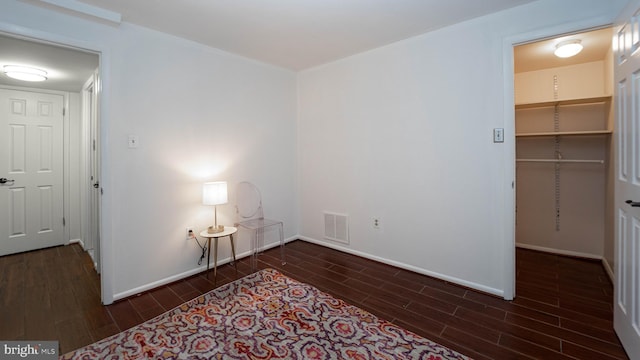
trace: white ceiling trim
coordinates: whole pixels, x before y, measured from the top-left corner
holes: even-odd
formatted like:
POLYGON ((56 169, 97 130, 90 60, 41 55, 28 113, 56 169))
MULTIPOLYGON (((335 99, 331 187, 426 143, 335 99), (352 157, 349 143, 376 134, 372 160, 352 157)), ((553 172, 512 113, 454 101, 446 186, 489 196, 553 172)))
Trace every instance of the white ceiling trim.
POLYGON ((99 7, 86 4, 79 1, 73 0, 39 0, 41 1, 65 9, 91 16, 118 24, 120 24, 122 19, 122 15, 116 12, 107 10, 99 7))

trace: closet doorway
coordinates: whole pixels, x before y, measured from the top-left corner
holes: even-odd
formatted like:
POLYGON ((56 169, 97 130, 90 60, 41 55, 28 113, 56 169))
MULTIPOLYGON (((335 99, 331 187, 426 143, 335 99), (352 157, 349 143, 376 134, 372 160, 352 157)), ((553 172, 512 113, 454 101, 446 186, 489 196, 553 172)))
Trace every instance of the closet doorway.
POLYGON ((514 47, 514 71, 516 159, 516 247, 589 259, 602 260, 609 277, 613 279, 614 243, 613 220, 613 151, 612 147, 613 115, 612 99, 613 91, 613 77, 612 28, 602 28, 588 31, 563 35, 514 47), (555 49, 564 43, 582 47, 582 51, 574 56, 563 59, 553 54, 555 49))

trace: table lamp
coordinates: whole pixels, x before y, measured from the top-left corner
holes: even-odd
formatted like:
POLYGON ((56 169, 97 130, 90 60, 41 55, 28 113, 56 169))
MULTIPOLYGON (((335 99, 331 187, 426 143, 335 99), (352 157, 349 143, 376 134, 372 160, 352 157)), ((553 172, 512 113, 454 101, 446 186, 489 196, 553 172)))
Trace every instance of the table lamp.
POLYGON ((203 195, 202 199, 203 205, 214 205, 214 226, 209 226, 207 232, 211 234, 222 232, 224 231, 224 225, 217 225, 217 210, 216 205, 224 204, 228 202, 227 187, 227 182, 222 181, 210 182, 204 183, 203 188, 203 195))

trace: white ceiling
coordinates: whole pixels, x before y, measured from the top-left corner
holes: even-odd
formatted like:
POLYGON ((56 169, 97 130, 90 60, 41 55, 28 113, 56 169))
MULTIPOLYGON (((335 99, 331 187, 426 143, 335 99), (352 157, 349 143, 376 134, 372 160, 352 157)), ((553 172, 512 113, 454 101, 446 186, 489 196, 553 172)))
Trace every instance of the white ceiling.
POLYGON ((233 53, 293 70, 300 70, 316 66, 469 19, 528 3, 535 0, 172 0, 31 0, 30 3, 39 3, 50 8, 50 3, 78 3, 112 11, 122 15, 122 21, 136 24, 188 39, 233 53))
POLYGON ((606 56, 608 51, 611 47, 613 33, 611 28, 601 29, 575 34, 560 36, 536 42, 526 44, 514 47, 514 65, 516 73, 577 64, 603 60, 606 56), (579 39, 584 47, 583 51, 574 57, 562 59, 553 55, 556 44, 564 41, 579 39))
POLYGON ((64 91, 79 92, 84 84, 99 65, 98 55, 43 43, 28 41, 0 34, 0 84, 15 86, 25 86, 64 91), (7 77, 1 69, 6 65, 20 65, 38 68, 47 71, 48 80, 37 83, 20 81, 7 77))
MULTIPOLYGON (((88 15, 51 5, 68 3, 113 11, 122 14, 122 20, 176 35, 247 57, 294 70, 299 70, 319 65, 474 17, 533 1, 529 0, 486 0, 480 1, 458 0, 269 0, 80 0, 22 0, 29 3, 84 17, 88 15)), ((0 34, 0 65, 19 64, 42 68, 49 72, 49 81, 35 84, 38 88, 78 91, 98 65, 98 55, 51 45, 22 40, 0 34)), ((570 35, 515 47, 514 53, 515 71, 519 72, 599 60, 604 58, 611 42, 611 29, 604 29, 587 33, 570 35), (571 59, 557 59, 552 53, 556 43, 570 38, 580 38, 585 46, 582 53, 571 59)), ((9 78, 0 70, 0 84, 23 86, 30 85, 9 78)))

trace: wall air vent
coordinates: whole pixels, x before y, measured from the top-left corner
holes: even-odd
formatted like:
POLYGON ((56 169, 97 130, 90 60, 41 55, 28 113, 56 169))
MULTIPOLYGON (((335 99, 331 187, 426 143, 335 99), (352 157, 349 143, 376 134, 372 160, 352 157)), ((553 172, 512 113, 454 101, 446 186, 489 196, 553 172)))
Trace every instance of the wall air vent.
POLYGON ((324 237, 327 239, 347 244, 349 244, 348 218, 348 214, 341 214, 329 212, 324 212, 324 222, 325 228, 324 237))

